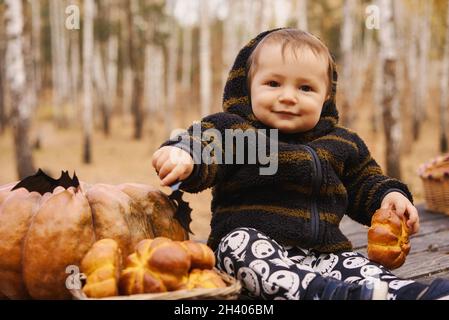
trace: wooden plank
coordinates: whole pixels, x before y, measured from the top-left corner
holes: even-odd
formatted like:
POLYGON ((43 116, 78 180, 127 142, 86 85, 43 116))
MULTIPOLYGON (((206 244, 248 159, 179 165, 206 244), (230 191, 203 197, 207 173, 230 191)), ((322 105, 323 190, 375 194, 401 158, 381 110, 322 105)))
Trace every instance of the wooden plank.
POLYGON ((410 254, 416 254, 422 252, 430 252, 433 250, 440 251, 444 251, 448 249, 447 247, 449 243, 449 228, 446 227, 438 231, 428 234, 424 236, 411 237, 410 242, 411 240, 411 249, 410 254))
POLYGON ((442 278, 449 279, 449 271, 444 271, 444 272, 432 274, 417 278, 414 280, 421 282, 419 283, 429 284, 434 280, 437 278, 442 278))
POLYGON ((434 274, 439 273, 445 272, 449 271, 449 254, 443 254, 440 252, 426 252, 408 256, 403 266, 393 271, 393 273, 402 278, 415 279, 420 278, 434 274))
MULTIPOLYGON (((399 268, 391 271, 396 275, 401 278, 412 279, 427 277, 433 274, 449 272, 449 251, 449 246, 446 246, 435 252, 430 252, 428 251, 409 255, 406 260, 403 266, 399 268)), ((367 256, 366 248, 355 250, 365 256, 367 256)))

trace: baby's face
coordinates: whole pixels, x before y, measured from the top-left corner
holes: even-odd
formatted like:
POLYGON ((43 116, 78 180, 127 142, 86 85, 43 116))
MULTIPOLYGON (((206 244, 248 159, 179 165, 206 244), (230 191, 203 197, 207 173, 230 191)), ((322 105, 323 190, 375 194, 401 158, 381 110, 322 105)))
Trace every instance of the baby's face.
POLYGON ((303 132, 313 129, 319 120, 323 104, 327 96, 328 80, 327 74, 328 66, 326 59, 322 56, 314 54, 309 48, 300 49, 296 53, 287 47, 283 58, 280 44, 272 44, 268 43, 263 45, 258 58, 258 62, 251 83, 251 99, 253 112, 257 119, 269 127, 276 128, 285 133, 292 133, 303 132))

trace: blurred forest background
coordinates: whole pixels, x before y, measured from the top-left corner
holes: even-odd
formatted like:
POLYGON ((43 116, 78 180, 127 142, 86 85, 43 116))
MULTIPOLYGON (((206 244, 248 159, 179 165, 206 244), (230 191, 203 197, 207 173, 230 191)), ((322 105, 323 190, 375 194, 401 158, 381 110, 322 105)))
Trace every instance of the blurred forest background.
MULTIPOLYGON (((367 143, 374 157, 388 174, 401 179, 409 185, 417 203, 423 200, 422 186, 417 171, 419 165, 447 150, 449 87, 449 19, 448 0, 210 0, 0 0, 0 185, 34 173, 39 167, 57 179, 62 170, 75 171, 81 180, 91 183, 140 182, 159 186, 159 181, 151 165, 151 155, 175 128, 185 128, 208 113, 221 111, 222 90, 235 55, 243 45, 260 32, 270 28, 290 26, 307 30, 320 37, 330 48, 337 60, 339 75, 337 103, 340 113, 340 123, 358 132, 367 143)), ((193 238, 206 238, 209 228, 211 194, 209 190, 196 195, 185 195, 193 210, 193 238)))

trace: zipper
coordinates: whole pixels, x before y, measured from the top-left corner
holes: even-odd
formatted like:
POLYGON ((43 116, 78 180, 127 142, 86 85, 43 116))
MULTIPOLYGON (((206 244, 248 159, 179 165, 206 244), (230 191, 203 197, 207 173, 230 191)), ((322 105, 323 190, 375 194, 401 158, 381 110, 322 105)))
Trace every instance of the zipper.
POLYGON ((304 144, 305 149, 312 155, 313 164, 312 185, 311 208, 311 221, 312 237, 311 241, 313 245, 317 242, 319 233, 319 214, 316 201, 319 194, 322 181, 322 170, 318 155, 314 149, 304 144))

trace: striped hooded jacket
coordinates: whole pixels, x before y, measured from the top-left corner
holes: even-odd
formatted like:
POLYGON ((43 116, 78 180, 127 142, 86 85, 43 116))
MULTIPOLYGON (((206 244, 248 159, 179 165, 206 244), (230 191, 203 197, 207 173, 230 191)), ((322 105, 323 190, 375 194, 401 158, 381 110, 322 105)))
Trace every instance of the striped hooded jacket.
MULTIPOLYGON (((273 175, 259 175, 260 163, 250 164, 247 158, 244 164, 223 164, 229 149, 224 148, 223 141, 212 137, 194 135, 193 125, 181 136, 163 143, 185 149, 198 162, 202 154, 210 154, 208 161, 195 164, 193 174, 180 185, 182 190, 195 193, 213 187, 211 231, 208 241, 209 246, 216 249, 222 237, 237 227, 251 227, 259 230, 282 244, 314 249, 323 252, 334 252, 353 249, 351 243, 339 229, 339 223, 345 214, 361 224, 370 225, 373 213, 380 207, 382 199, 388 192, 399 191, 412 201, 412 196, 406 186, 401 182, 383 175, 381 168, 371 156, 366 145, 357 134, 339 125, 335 99, 337 74, 334 72, 331 98, 324 103, 320 119, 314 129, 304 133, 286 134, 278 133, 278 149, 276 153, 278 164, 277 172, 273 175)), ((259 41, 271 31, 261 34, 247 44, 238 54, 225 86, 222 112, 207 116, 200 121, 201 130, 216 129, 225 137, 225 129, 254 130, 258 132, 269 128, 257 120, 252 111, 247 84, 246 61, 259 41)), ((235 160, 237 155, 230 156, 235 160)))

